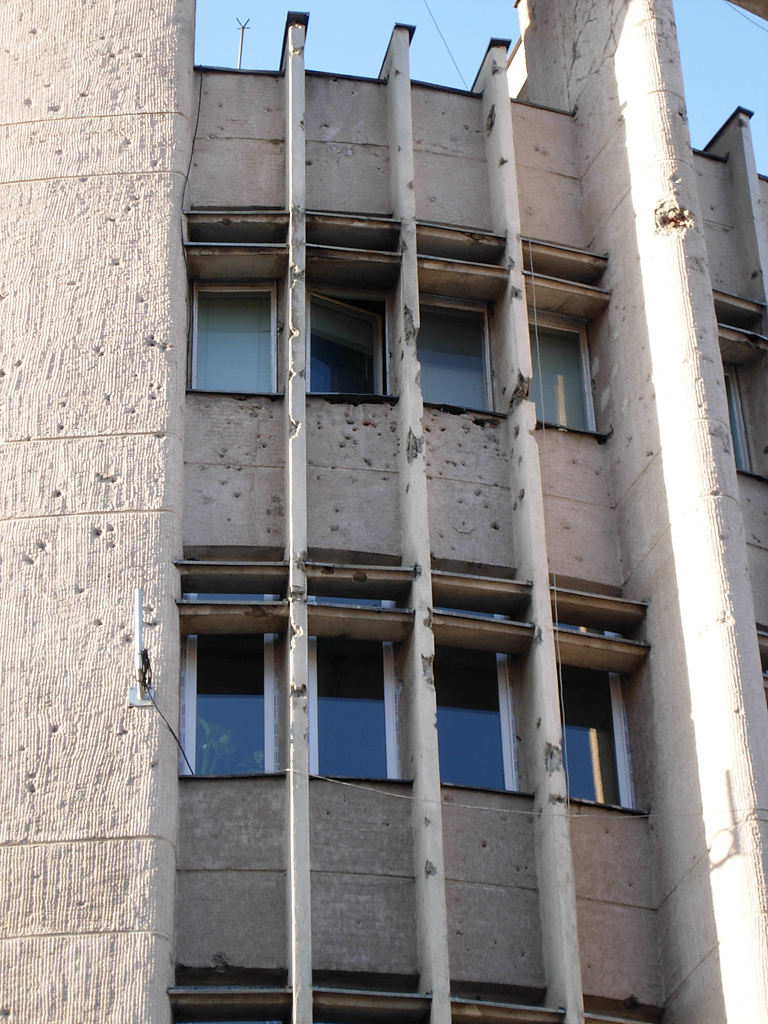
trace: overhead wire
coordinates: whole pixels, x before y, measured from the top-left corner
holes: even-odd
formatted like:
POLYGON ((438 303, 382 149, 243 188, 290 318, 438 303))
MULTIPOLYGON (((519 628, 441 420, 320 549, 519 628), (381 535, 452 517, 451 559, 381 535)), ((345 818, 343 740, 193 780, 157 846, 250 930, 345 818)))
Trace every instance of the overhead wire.
POLYGON ((465 90, 469 91, 469 86, 464 78, 447 41, 441 30, 437 21, 431 9, 427 0, 424 1, 425 6, 445 47, 462 83, 463 83, 465 90))
POLYGON ((768 27, 759 23, 760 22, 755 21, 745 12, 728 0, 723 0, 727 7, 731 9, 735 13, 740 15, 752 25, 757 28, 765 32, 768 32, 768 27))

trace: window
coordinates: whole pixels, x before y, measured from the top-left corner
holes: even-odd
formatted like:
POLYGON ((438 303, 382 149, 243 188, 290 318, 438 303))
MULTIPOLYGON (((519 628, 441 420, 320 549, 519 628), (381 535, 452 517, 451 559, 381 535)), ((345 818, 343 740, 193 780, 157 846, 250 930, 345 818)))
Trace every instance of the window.
POLYGON ((628 807, 635 806, 630 766, 628 736, 621 682, 615 674, 563 666, 562 671, 564 720, 564 755, 569 797, 628 807))
POLYGON ((588 362, 585 331, 568 330, 540 322, 530 327, 533 372, 532 393, 538 421, 579 430, 594 430, 594 423, 589 382, 588 362))
POLYGON ((437 707, 437 723, 441 781, 486 789, 513 790, 517 788, 513 702, 506 657, 491 652, 441 647, 436 650, 434 667, 437 707))
MULTIPOLYGON (((187 637, 184 650, 180 715, 182 747, 195 775, 208 776, 259 774, 276 770, 275 715, 276 693, 272 635, 245 634, 227 635, 212 634, 187 637)), ((180 764, 181 774, 189 774, 189 768, 182 757, 180 764)))
POLYGON ((312 295, 309 310, 309 390, 314 393, 381 394, 383 390, 382 341, 382 316, 376 310, 378 303, 348 303, 312 295))
POLYGON ((737 470, 749 472, 750 466, 738 380, 737 368, 732 364, 725 363, 723 368, 731 434, 735 461, 737 470))
POLYGON ((471 309, 458 306, 444 306, 422 305, 420 312, 420 327, 418 335, 418 356, 421 366, 421 387, 424 401, 477 409, 490 409, 490 373, 485 310, 471 309))
POLYGON ((326 637, 310 639, 310 675, 309 698, 310 732, 310 771, 325 776, 382 779, 399 777, 396 731, 396 695, 391 644, 371 641, 360 641, 326 637))
POLYGON ((266 393, 275 391, 275 289, 197 286, 195 290, 195 310, 191 381, 192 389, 230 393, 266 393))

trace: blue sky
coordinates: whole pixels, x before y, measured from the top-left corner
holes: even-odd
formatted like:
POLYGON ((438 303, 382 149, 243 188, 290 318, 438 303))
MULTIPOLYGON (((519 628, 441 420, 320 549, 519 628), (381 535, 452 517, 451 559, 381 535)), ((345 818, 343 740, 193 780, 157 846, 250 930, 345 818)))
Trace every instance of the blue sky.
MULTIPOLYGON (((243 67, 270 70, 278 66, 286 13, 288 9, 310 11, 306 58, 309 69, 376 77, 395 21, 417 26, 411 49, 412 75, 414 79, 459 87, 471 85, 491 36, 517 40, 520 26, 511 0, 410 0, 298 0, 290 5, 274 0, 197 0, 196 63, 212 66, 235 67, 238 41, 237 19, 250 19, 244 42, 243 67), (457 64, 457 71, 428 11, 433 14, 457 64)), ((755 111, 752 128, 758 170, 768 175, 768 22, 735 8, 725 0, 674 0, 693 146, 702 148, 738 105, 755 111)))

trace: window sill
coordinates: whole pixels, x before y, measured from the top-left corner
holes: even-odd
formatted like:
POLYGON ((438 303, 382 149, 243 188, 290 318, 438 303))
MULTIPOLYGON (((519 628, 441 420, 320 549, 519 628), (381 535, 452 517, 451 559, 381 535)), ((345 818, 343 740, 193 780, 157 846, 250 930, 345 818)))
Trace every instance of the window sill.
POLYGON ((452 414, 468 414, 501 421, 507 419, 507 414, 496 412, 492 410, 473 407, 466 407, 442 403, 436 403, 424 401, 424 408, 436 411, 446 412, 452 414))
POLYGON ((364 404, 378 404, 394 406, 398 403, 400 397, 393 395, 363 394, 353 393, 328 393, 307 391, 307 399, 320 399, 331 404, 351 404, 355 405, 364 404))
POLYGON ((571 807, 602 810, 610 812, 617 812, 636 817, 640 817, 649 818, 649 812, 639 809, 618 805, 603 803, 582 798, 570 797, 567 802, 571 807))
POLYGON ((276 779, 285 777, 285 771, 279 771, 275 772, 262 772, 246 774, 219 774, 215 775, 205 774, 197 774, 193 775, 186 773, 180 773, 178 777, 180 781, 190 782, 195 781, 206 781, 217 782, 222 780, 227 781, 262 779, 276 779))
POLYGON ((595 430, 589 430, 569 427, 561 424, 545 422, 537 420, 536 427, 537 430, 554 430, 558 432, 573 434, 594 438, 600 444, 604 444, 612 437, 613 431, 607 433, 602 433, 595 430))
POLYGON ((276 392, 256 392, 258 393, 244 392, 218 391, 195 388, 186 388, 186 394, 228 397, 240 401, 251 398, 265 399, 271 401, 282 400, 284 396, 280 393, 276 392))

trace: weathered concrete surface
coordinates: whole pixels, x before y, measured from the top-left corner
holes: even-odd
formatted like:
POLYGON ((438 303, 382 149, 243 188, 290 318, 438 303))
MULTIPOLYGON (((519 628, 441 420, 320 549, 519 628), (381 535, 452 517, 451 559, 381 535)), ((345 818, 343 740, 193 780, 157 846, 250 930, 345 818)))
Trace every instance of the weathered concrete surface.
POLYGON ((0 10, 0 133, 0 204, 4 227, 0 241, 0 425, 3 507, 0 523, 3 593, 0 621, 0 714, 4 723, 0 761, 3 855, 2 893, 4 932, 0 945, 0 1008, 9 1019, 74 1023, 134 1019, 165 1024, 171 1016, 166 991, 171 982, 177 751, 155 710, 125 708, 132 671, 132 587, 143 585, 145 637, 154 669, 157 699, 171 721, 176 717, 179 650, 174 559, 181 555, 181 456, 186 326, 186 277, 179 240, 182 193, 191 133, 192 4, 163 0, 150 6, 134 2, 53 8, 10 2, 0 10))
POLYGON ((315 779, 310 786, 310 838, 312 853, 312 909, 314 961, 315 970, 388 972, 413 975, 418 973, 414 924, 414 894, 412 837, 410 825, 410 788, 407 784, 367 785, 361 789, 315 779))
POLYGON ((400 545, 400 515, 397 486, 397 413, 390 405, 367 403, 333 403, 316 396, 308 396, 307 472, 309 548, 381 553, 398 553, 400 545))
POLYGON ((416 206, 415 213, 418 220, 460 225, 482 230, 491 230, 491 216, 488 199, 487 178, 481 104, 479 97, 430 89, 414 83, 411 93, 416 206))
POLYGON ((541 989, 546 985, 541 949, 541 925, 535 861, 535 824, 530 797, 443 789, 443 817, 451 974, 453 982, 479 982, 501 986, 541 989))
POLYGON ((663 1003, 656 918, 656 896, 651 862, 652 850, 648 819, 618 812, 589 807, 571 807, 571 824, 584 990, 587 995, 596 993, 621 1005, 633 997, 646 1005, 659 1006, 663 1003))
POLYGON ((520 229, 523 236, 555 241, 560 244, 581 247, 587 246, 586 227, 584 223, 580 173, 576 155, 573 118, 569 114, 512 102, 511 111, 515 141, 515 151, 520 210, 520 229))
POLYGON ((205 968, 229 966, 242 968, 283 969, 287 968, 287 913, 285 831, 285 781, 281 778, 255 778, 245 779, 185 780, 180 789, 176 898, 176 961, 187 967, 205 968))
POLYGON ((541 460, 549 569, 559 576, 605 586, 620 587, 622 582, 619 561, 619 547, 609 460, 605 447, 591 437, 549 428, 535 431, 541 460))
POLYGON ((768 485, 764 480, 760 480, 741 474, 739 478, 740 501, 745 527, 750 578, 755 609, 756 620, 763 624, 768 624, 768 485))
POLYGON ((426 411, 424 419, 425 456, 429 498, 430 534, 433 557, 454 560, 495 565, 508 565, 513 547, 510 513, 511 503, 506 455, 504 450, 505 428, 503 421, 470 413, 460 415, 445 413, 433 408, 426 411))
POLYGON ((378 81, 349 80, 309 73, 306 80, 307 94, 306 157, 307 161, 307 206, 308 210, 391 215, 387 126, 386 83, 378 81))
POLYGON ((615 428, 608 447, 619 511, 621 553, 626 595, 652 598, 645 631, 653 647, 634 696, 647 713, 652 743, 640 757, 645 798, 654 808, 654 842, 666 1019, 673 1023, 705 1016, 709 1021, 766 1020, 768 930, 762 898, 766 875, 765 853, 754 818, 762 815, 768 778, 764 733, 768 727, 754 635, 754 610, 746 572, 746 548, 730 445, 701 209, 686 124, 671 2, 596 5, 576 0, 565 8, 541 0, 522 4, 531 101, 574 107, 589 245, 611 254, 604 286, 612 291, 612 302, 596 334, 603 369, 598 371, 597 397, 605 429, 615 428), (574 26, 579 26, 578 48, 573 50, 574 26), (560 73, 548 74, 553 57, 560 73), (573 62, 558 58, 573 52, 573 62))
POLYGON ((195 77, 195 103, 200 102, 200 116, 188 186, 187 201, 191 207, 221 209, 232 207, 283 207, 285 191, 284 93, 282 75, 261 73, 236 75, 209 70, 197 70, 195 77))
POLYGON ((744 272, 738 243, 737 214, 733 207, 734 193, 730 164, 697 153, 695 159, 698 190, 704 217, 704 229, 709 264, 713 287, 730 294, 751 298, 750 292, 754 290, 754 284, 744 272))
POLYGON ((185 496, 184 547, 208 548, 227 547, 282 549, 285 541, 284 506, 284 449, 282 431, 282 401, 278 399, 251 398, 243 399, 220 395, 187 394, 185 410, 186 423, 184 473, 185 496))

